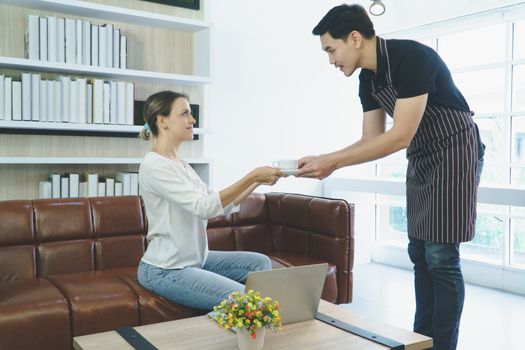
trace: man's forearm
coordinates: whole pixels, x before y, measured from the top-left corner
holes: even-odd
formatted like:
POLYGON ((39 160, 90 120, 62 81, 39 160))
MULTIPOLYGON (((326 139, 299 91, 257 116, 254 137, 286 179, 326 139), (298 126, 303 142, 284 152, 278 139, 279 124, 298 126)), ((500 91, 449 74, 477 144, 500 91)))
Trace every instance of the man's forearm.
POLYGON ((406 148, 406 142, 396 134, 389 131, 373 138, 366 139, 362 139, 355 143, 347 147, 329 154, 327 155, 334 163, 335 168, 339 169, 346 166, 359 164, 381 158, 396 152, 402 149, 406 148))

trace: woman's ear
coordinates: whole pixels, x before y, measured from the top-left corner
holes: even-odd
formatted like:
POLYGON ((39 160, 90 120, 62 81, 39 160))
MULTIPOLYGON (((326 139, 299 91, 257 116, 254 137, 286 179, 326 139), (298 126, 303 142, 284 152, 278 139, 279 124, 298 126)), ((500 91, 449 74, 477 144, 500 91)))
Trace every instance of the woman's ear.
POLYGON ((160 115, 158 115, 156 119, 157 121, 157 125, 159 130, 161 129, 165 129, 167 128, 167 124, 165 120, 166 116, 160 115))

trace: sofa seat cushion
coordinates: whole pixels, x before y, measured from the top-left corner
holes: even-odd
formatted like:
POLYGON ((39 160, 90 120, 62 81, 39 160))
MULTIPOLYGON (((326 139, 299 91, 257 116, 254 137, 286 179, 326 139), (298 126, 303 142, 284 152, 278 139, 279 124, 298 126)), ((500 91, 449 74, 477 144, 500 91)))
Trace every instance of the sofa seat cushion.
POLYGON ((72 315, 73 336, 77 336, 100 332, 125 326, 139 326, 139 310, 137 298, 133 290, 117 275, 109 271, 96 271, 57 275, 46 277, 61 290, 71 305, 72 315))
MULTIPOLYGON (((323 263, 327 261, 306 256, 280 252, 272 252, 268 254, 272 262, 272 268, 289 267, 323 263)), ((337 302, 338 291, 337 284, 337 269, 335 264, 329 262, 328 267, 327 274, 322 294, 322 299, 333 303, 337 302)))
POLYGON ((140 308, 140 322, 142 325, 155 323, 203 315, 206 312, 199 310, 190 308, 174 303, 163 297, 154 294, 142 287, 137 280, 137 268, 121 268, 111 270, 111 272, 120 276, 133 290, 137 296, 140 308))
POLYGON ((33 349, 35 344, 39 344, 38 349, 68 349, 71 345, 70 322, 69 308, 66 299, 55 286, 45 279, 33 278, 0 283, 0 349, 33 349))

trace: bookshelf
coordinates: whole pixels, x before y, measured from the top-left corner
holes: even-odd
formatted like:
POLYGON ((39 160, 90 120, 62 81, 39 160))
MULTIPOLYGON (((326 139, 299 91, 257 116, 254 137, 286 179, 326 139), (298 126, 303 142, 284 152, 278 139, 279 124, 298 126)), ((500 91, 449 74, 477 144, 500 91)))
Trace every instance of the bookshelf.
MULTIPOLYGON (((203 20, 204 12, 133 0, 0 0, 0 30, 10 35, 0 45, 0 74, 12 76, 14 80, 20 80, 21 72, 41 73, 43 78, 52 79, 60 75, 85 78, 116 79, 135 83, 135 99, 144 100, 152 93, 167 89, 186 92, 190 95, 191 101, 200 105, 200 126, 206 125, 204 90, 205 85, 211 83, 211 49, 212 25, 203 20), (40 16, 51 16, 86 19, 97 25, 112 23, 128 36, 128 63, 126 69, 42 61, 25 58, 24 39, 27 18, 29 14, 40 16)), ((132 138, 121 138, 118 134, 138 134, 142 126, 130 125, 58 123, 49 122, 0 120, 0 200, 13 199, 34 199, 38 197, 38 181, 47 180, 48 173, 95 172, 106 176, 119 171, 137 171, 144 154, 151 148, 151 143, 132 138), (41 134, 32 131, 43 130, 41 134)), ((210 183, 211 161, 203 157, 204 137, 198 140, 183 144, 179 152, 182 158, 186 159, 204 181, 210 183)), ((194 130, 196 135, 211 134, 211 129, 201 127, 194 130)))

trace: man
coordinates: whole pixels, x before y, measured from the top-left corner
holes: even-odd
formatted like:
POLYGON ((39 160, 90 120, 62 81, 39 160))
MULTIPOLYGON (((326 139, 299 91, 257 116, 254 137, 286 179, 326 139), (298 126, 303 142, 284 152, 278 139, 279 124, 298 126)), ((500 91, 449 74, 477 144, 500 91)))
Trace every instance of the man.
POLYGON ((403 40, 386 40, 377 36, 365 9, 358 5, 340 5, 330 10, 313 30, 313 35, 319 35, 323 50, 328 53, 330 63, 340 70, 348 77, 361 67, 359 94, 364 113, 361 139, 347 147, 331 153, 300 158, 298 176, 323 179, 339 168, 378 159, 405 148, 408 161, 406 188, 409 246, 407 251, 414 265, 416 304, 414 331, 432 337, 434 341, 434 349, 456 349, 459 326, 464 298, 464 283, 460 265, 459 244, 471 240, 475 232, 477 186, 482 166, 483 146, 467 102, 454 84, 449 69, 434 50, 415 41, 403 40), (386 113, 393 118, 393 127, 385 132, 386 113))

